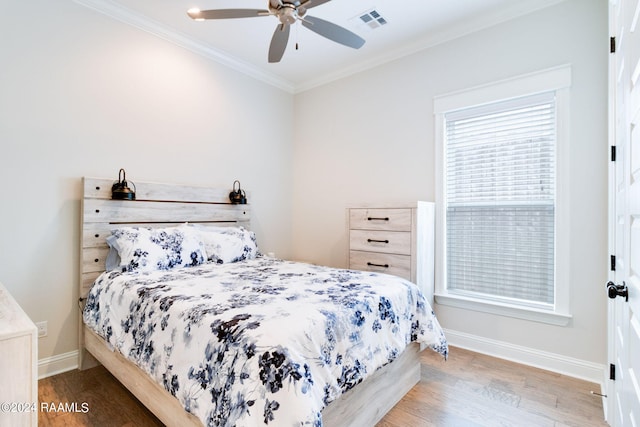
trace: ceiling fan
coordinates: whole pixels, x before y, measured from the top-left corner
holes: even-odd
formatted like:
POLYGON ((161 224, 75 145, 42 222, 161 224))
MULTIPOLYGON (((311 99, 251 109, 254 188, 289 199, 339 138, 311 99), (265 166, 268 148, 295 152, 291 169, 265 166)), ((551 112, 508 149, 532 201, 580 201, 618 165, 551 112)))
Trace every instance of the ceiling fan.
POLYGON ((208 10, 190 9, 187 13, 192 19, 200 21, 210 19, 228 19, 267 16, 276 16, 280 23, 273 34, 268 55, 268 63, 276 63, 281 60, 288 42, 291 24, 300 21, 303 26, 320 35, 337 43, 357 49, 364 45, 365 40, 356 34, 340 26, 319 18, 306 15, 307 10, 321 5, 332 0, 296 0, 292 1, 286 0, 269 0, 268 9, 226 9, 208 10))

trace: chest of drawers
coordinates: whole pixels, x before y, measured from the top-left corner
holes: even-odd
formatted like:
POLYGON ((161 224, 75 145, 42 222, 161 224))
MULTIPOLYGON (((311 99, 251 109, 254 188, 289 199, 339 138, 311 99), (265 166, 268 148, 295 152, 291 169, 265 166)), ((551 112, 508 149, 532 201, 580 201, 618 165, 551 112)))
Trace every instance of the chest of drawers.
POLYGON ((37 328, 0 282, 0 401, 4 406, 0 412, 0 426, 37 426, 38 415, 37 376, 37 328))
POLYGON ((431 304, 433 304, 434 278, 434 203, 420 201, 410 205, 396 206, 348 207, 349 259, 349 268, 360 270, 380 272, 396 275, 416 283, 423 292, 431 304))

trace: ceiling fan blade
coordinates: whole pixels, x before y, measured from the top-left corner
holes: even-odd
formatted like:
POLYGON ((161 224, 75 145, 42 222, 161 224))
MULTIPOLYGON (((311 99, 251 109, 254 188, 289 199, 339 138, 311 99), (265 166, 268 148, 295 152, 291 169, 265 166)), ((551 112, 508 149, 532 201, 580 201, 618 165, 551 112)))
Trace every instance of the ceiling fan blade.
POLYGON ((289 37, 290 29, 290 25, 279 24, 277 27, 273 35, 270 46, 268 56, 268 63, 276 63, 280 61, 282 57, 287 46, 289 37))
POLYGON ((222 19, 245 18, 263 16, 270 14, 269 10, 253 9, 219 9, 217 10, 190 10, 186 13, 193 19, 222 19))
POLYGON ((332 0, 306 0, 301 3, 300 6, 305 8, 306 9, 310 9, 321 5, 330 1, 332 0))
POLYGON ((340 26, 316 17, 310 16, 306 16, 302 21, 302 25, 314 32, 322 36, 340 44, 357 49, 363 46, 365 42, 365 40, 356 34, 340 26))
POLYGON ((306 14, 308 9, 321 5, 330 1, 332 0, 305 0, 307 1, 303 1, 297 8, 298 14, 301 18, 302 17, 306 14))

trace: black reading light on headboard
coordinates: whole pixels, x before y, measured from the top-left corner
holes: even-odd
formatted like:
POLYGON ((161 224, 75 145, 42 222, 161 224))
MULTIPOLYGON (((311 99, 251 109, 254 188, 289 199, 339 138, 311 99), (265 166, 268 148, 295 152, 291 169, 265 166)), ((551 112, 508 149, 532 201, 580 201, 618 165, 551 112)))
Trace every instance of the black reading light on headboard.
POLYGON ((129 200, 135 200, 135 185, 132 181, 131 184, 133 184, 134 190, 129 189, 126 179, 126 173, 124 169, 120 169, 119 173, 119 177, 118 181, 113 184, 112 189, 112 199, 129 200))
POLYGON ((233 190, 229 194, 229 198, 232 204, 246 204, 247 202, 246 193, 242 190, 240 186, 240 181, 236 180, 233 185, 233 190), (236 183, 237 185, 237 191, 236 188, 236 183))

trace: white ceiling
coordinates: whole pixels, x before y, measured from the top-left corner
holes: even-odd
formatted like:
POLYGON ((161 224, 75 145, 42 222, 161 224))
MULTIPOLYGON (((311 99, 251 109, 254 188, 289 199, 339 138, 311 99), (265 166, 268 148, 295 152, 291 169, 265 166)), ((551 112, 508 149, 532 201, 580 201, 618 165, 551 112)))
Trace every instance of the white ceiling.
POLYGON ((76 0, 76 2, 159 36, 291 92, 298 92, 417 51, 436 44, 563 1, 556 0, 334 0, 307 11, 309 15, 327 20, 353 31, 366 40, 365 46, 358 50, 339 45, 316 34, 297 23, 291 29, 289 43, 281 61, 275 64, 268 64, 267 55, 272 35, 279 21, 273 16, 196 22, 187 16, 186 11, 194 6, 202 10, 232 8, 266 9, 268 0, 76 0), (357 18, 362 14, 374 9, 389 23, 372 30, 357 18))

